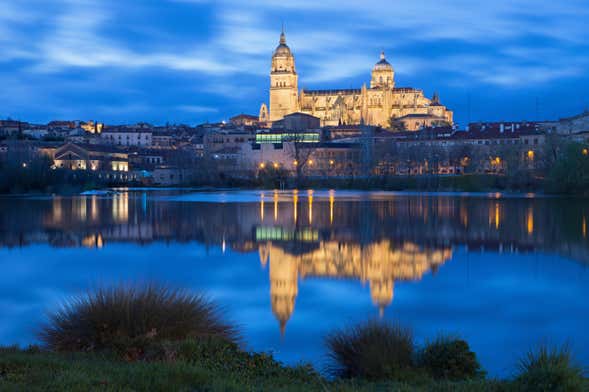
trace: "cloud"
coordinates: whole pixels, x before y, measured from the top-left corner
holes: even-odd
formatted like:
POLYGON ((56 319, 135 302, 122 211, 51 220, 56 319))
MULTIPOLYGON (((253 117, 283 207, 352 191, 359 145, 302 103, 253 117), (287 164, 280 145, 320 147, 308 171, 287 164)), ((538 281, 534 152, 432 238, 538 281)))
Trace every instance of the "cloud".
POLYGON ((190 113, 215 113, 219 111, 218 108, 210 107, 206 106, 192 105, 180 105, 175 108, 178 110, 190 113))
POLYGON ((257 111, 259 100, 267 100, 268 74, 272 52, 277 44, 281 23, 286 23, 287 40, 296 57, 300 87, 316 88, 360 86, 369 82, 371 69, 383 48, 398 75, 396 83, 430 90, 447 90, 462 86, 505 89, 516 88, 536 88, 541 84, 563 85, 571 80, 584 80, 584 70, 589 64, 589 33, 585 21, 589 16, 589 4, 584 0, 571 0, 561 3, 544 0, 497 0, 491 3, 474 3, 469 0, 415 0, 411 2, 366 0, 360 3, 355 0, 249 0, 174 0, 133 4, 111 0, 5 0, 0 8, 0 80, 10 80, 10 87, 18 90, 3 110, 24 112, 57 102, 83 113, 96 109, 122 116, 108 108, 112 97, 146 103, 131 108, 137 116, 158 107, 171 107, 170 115, 209 114, 214 102, 219 103, 219 114, 232 109, 257 111), (71 101, 77 95, 96 96, 83 104, 71 101), (152 96, 154 89, 160 89, 160 95, 152 96))

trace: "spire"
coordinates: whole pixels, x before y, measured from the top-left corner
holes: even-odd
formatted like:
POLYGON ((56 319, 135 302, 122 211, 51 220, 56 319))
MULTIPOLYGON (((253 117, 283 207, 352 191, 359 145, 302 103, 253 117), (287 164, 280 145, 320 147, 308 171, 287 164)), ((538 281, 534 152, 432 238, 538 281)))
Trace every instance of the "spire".
POLYGON ((385 55, 384 51, 381 51, 380 58, 380 60, 385 60, 385 55))
POLYGON ((285 45, 286 43, 285 31, 284 27, 284 23, 282 23, 282 28, 280 38, 280 43, 281 45, 285 45))

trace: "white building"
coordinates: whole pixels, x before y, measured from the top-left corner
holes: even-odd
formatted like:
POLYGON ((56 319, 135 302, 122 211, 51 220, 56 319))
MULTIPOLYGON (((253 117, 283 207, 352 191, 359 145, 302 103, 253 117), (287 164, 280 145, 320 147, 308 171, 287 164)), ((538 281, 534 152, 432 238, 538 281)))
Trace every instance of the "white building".
POLYGON ((104 142, 104 144, 123 146, 128 146, 151 147, 152 143, 153 135, 151 130, 127 129, 104 129, 100 136, 100 137, 104 142))

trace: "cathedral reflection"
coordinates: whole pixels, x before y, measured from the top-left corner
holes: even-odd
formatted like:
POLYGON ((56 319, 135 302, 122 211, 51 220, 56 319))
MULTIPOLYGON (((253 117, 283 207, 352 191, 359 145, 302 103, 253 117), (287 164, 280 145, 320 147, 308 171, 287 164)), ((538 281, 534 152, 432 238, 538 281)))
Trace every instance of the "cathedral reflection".
POLYGON ((306 279, 351 279, 368 285, 372 302, 381 312, 393 302, 395 282, 419 280, 452 258, 452 250, 459 246, 470 252, 520 252, 535 251, 552 252, 589 265, 589 244, 587 240, 587 219, 589 208, 583 200, 506 198, 499 194, 482 197, 408 195, 371 193, 363 194, 334 191, 272 191, 258 192, 254 201, 234 203, 176 201, 159 191, 153 194, 146 192, 120 192, 113 195, 94 195, 33 200, 13 198, 0 200, 0 247, 16 247, 42 243, 57 247, 84 247, 98 249, 119 242, 143 244, 156 242, 201 243, 230 257, 237 252, 258 253, 260 261, 268 270, 272 311, 283 329, 294 311, 300 281, 306 279))
MULTIPOLYGON (((294 246, 290 242, 282 246, 269 241, 259 244, 260 261, 263 267, 269 266, 270 292, 272 311, 280 323, 280 329, 282 333, 294 310, 298 289, 299 279, 314 278, 337 278, 358 280, 363 284, 368 283, 373 304, 378 307, 381 317, 384 310, 393 301, 395 281, 411 281, 420 280, 424 274, 437 269, 452 257, 451 248, 425 249, 410 242, 395 244, 387 239, 366 245, 333 241, 321 241, 314 247, 294 246)), ((311 233, 296 235, 287 235, 285 239, 298 238, 302 241, 314 241, 317 237, 311 233)))

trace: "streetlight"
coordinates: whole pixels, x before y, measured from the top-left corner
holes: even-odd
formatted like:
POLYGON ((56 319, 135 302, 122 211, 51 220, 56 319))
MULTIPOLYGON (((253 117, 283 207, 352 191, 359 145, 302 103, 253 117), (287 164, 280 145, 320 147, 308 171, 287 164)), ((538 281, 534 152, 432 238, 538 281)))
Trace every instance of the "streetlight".
POLYGON ((529 150, 527 153, 527 156, 530 161, 533 161, 535 156, 535 154, 533 150, 529 150))

